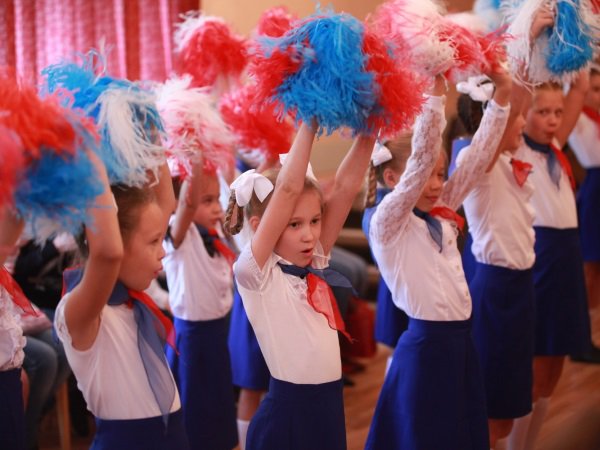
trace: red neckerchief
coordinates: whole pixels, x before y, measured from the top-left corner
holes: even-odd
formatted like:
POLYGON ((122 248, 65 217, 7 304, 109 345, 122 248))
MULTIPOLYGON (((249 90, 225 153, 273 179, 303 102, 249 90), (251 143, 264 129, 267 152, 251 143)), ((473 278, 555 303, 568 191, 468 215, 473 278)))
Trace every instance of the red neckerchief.
POLYGON ((515 180, 519 187, 523 186, 527 180, 528 176, 531 174, 533 166, 529 163, 513 158, 511 158, 510 162, 515 180))
POLYGON ((597 111, 593 109, 588 106, 584 106, 582 110, 583 113, 589 118, 597 125, 600 127, 600 113, 597 111))
POLYGON ((20 287, 3 265, 0 269, 0 284, 8 293, 14 304, 20 308, 23 311, 24 315, 38 316, 39 314, 34 309, 32 305, 25 295, 20 287))
POLYGON ((221 240, 219 235, 216 229, 211 229, 207 231, 213 239, 213 244, 215 249, 228 261, 231 266, 236 259, 236 254, 221 240))
POLYGON ((331 288, 326 281, 313 273, 309 273, 306 278, 307 279, 308 293, 307 297, 308 302, 315 311, 321 313, 326 317, 329 327, 338 331, 344 335, 352 343, 352 339, 346 330, 344 322, 338 307, 336 299, 331 288))
POLYGON ((139 302, 146 306, 159 322, 162 326, 163 329, 156 327, 157 332, 171 348, 177 352, 175 342, 175 333, 173 324, 169 318, 164 315, 149 295, 142 291, 137 291, 132 289, 128 289, 129 296, 134 300, 139 302))
POLYGON ((576 188, 576 184, 571 165, 563 151, 558 148, 551 142, 549 145, 551 150, 555 155, 557 160, 568 177, 572 188, 574 191, 576 188))
POLYGON ((458 214, 453 210, 447 207, 443 206, 438 206, 431 209, 432 210, 428 213, 432 216, 442 217, 443 218, 455 222, 459 230, 462 232, 463 228, 464 228, 465 222, 464 218, 458 214))

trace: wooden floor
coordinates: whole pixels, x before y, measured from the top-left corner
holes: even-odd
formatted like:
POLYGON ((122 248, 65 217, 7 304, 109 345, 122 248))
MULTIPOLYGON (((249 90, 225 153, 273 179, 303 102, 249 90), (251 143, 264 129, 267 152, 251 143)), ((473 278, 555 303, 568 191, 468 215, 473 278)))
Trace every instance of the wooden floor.
MULTIPOLYGON (((543 426, 536 450, 600 450, 600 365, 593 365, 574 363, 568 360, 555 394, 552 398, 547 419, 543 426)), ((387 355, 382 347, 376 357, 365 362, 366 370, 351 377, 357 385, 345 389, 345 400, 348 440, 348 450, 363 450, 374 408, 382 382, 387 355)), ((51 414, 42 425, 42 436, 40 449, 55 450, 60 449, 55 418, 51 414)), ((592 316, 595 342, 600 344, 600 311, 596 311, 592 316)), ((89 448, 90 438, 74 438, 73 450, 82 450, 89 448)))

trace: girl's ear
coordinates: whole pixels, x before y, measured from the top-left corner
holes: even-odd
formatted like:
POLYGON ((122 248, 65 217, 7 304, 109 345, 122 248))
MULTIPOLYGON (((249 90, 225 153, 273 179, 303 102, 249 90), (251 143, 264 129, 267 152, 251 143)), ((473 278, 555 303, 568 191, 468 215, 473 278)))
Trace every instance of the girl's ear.
POLYGON ((253 232, 257 232, 256 231, 260 222, 260 218, 257 216, 253 216, 248 219, 248 222, 253 232))
POLYGON ((393 189, 399 181, 400 177, 394 170, 388 167, 384 169, 383 174, 383 179, 385 184, 387 188, 393 189))

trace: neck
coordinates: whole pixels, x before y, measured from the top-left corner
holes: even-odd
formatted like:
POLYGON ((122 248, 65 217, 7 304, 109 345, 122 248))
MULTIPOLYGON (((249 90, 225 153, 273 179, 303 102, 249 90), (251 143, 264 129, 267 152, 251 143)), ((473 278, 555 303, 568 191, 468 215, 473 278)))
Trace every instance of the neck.
POLYGON ((523 134, 523 137, 526 144, 531 148, 535 150, 546 152, 550 150, 550 143, 541 143, 533 139, 526 134, 523 134))

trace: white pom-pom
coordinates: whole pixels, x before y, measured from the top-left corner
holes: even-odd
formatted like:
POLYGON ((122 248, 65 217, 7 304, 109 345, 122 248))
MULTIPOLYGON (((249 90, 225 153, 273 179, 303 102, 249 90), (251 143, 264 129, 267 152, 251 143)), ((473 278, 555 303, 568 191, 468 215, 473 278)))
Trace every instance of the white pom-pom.
POLYGON ((473 7, 474 14, 478 16, 486 26, 486 31, 490 32, 495 30, 502 26, 503 22, 503 15, 501 11, 497 6, 498 0, 475 0, 473 7))

